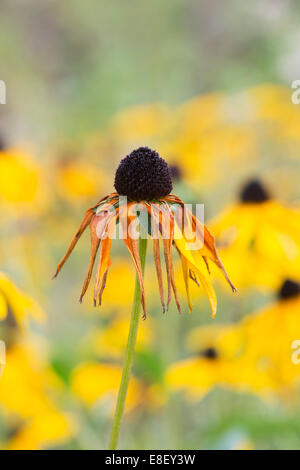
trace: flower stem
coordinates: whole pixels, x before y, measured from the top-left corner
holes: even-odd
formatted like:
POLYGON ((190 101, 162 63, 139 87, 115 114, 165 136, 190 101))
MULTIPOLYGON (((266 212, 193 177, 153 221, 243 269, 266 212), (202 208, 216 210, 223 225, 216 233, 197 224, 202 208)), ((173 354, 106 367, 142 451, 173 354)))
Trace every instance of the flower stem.
MULTIPOLYGON (((140 301, 140 294, 141 292, 138 277, 136 274, 135 290, 131 316, 129 333, 126 347, 125 358, 121 382, 118 395, 114 419, 112 427, 109 450, 115 450, 117 447, 121 423, 124 411, 125 404, 128 387, 134 355, 136 341, 140 315, 141 302, 140 301)), ((147 243, 147 238, 139 238, 139 249, 142 271, 144 275, 146 257, 147 243)))

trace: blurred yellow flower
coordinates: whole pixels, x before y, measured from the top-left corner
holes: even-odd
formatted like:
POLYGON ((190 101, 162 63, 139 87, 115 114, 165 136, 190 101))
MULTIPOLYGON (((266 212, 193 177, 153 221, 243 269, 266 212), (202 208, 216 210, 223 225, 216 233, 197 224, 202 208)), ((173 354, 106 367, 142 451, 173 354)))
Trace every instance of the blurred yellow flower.
POLYGON ((223 364, 217 357, 213 349, 207 353, 212 357, 194 357, 180 361, 170 366, 166 374, 166 382, 169 387, 174 390, 183 390, 187 398, 193 400, 198 400, 202 398, 214 387, 217 385, 221 377, 223 364))
POLYGON ((57 172, 57 187, 61 196, 71 201, 76 200, 86 199, 96 195, 100 189, 105 191, 106 181, 105 175, 97 168, 87 163, 75 161, 71 161, 59 165, 57 172))
POLYGON ((234 326, 211 325, 194 329, 189 335, 187 339, 187 345, 191 349, 198 355, 178 362, 169 367, 166 374, 166 383, 174 390, 183 390, 188 399, 200 399, 210 391, 214 386, 222 384, 226 377, 226 372, 230 364, 235 358, 241 347, 241 339, 239 327, 234 326))
POLYGON ((118 113, 114 118, 111 124, 111 132, 117 141, 130 142, 130 145, 138 145, 143 142, 144 142, 145 138, 162 135, 167 132, 172 122, 172 111, 167 106, 157 103, 132 107, 118 113))
POLYGON ((286 280, 282 285, 278 294, 278 301, 272 305, 246 317, 242 323, 245 347, 241 359, 253 363, 258 369, 263 368, 270 378, 270 390, 280 393, 284 393, 285 389, 296 386, 300 384, 300 367, 298 363, 293 360, 293 346, 294 342, 300 340, 300 319, 299 315, 300 307, 300 284, 291 280, 286 280))
POLYGON ((15 285, 4 273, 0 272, 0 321, 6 319, 8 313, 12 314, 19 326, 21 327, 25 326, 30 318, 34 318, 36 320, 41 321, 45 319, 45 314, 35 300, 23 292, 18 288, 15 285))
MULTIPOLYGON (((117 396, 122 374, 122 367, 116 364, 89 362, 79 365, 73 372, 71 378, 71 391, 87 406, 93 406, 99 402, 110 403, 110 412, 113 412, 113 405, 117 396)), ((125 407, 125 411, 129 412, 140 404, 142 400, 142 384, 135 377, 131 377, 129 385, 126 403, 125 407)))
POLYGON ((16 213, 21 216, 28 213, 33 213, 40 212, 45 205, 47 190, 42 170, 35 160, 31 156, 16 149, 9 149, 4 151, 0 151, 0 200, 3 208, 7 208, 7 210, 12 210, 16 213))
MULTIPOLYGON (((115 357, 113 358, 123 357, 127 341, 130 320, 127 318, 121 319, 116 319, 113 321, 106 327, 93 332, 92 339, 92 344, 93 342, 95 352, 102 357, 115 357)), ((142 350, 148 347, 152 344, 154 336, 153 325, 153 319, 149 319, 149 322, 143 322, 138 330, 136 348, 137 351, 142 350)))
POLYGON ((72 420, 58 409, 51 398, 50 391, 53 381, 50 373, 41 358, 40 352, 31 341, 20 341, 7 349, 6 354, 6 366, 1 379, 0 396, 0 408, 6 416, 18 416, 20 421, 20 428, 10 441, 1 444, 8 449, 38 449, 62 443, 71 438, 75 431, 75 425, 72 420))
POLYGON ((268 194, 259 181, 251 181, 244 188, 241 194, 241 202, 227 209, 218 217, 209 224, 215 235, 216 242, 222 257, 230 268, 232 277, 239 287, 249 287, 276 288, 283 277, 297 277, 300 273, 300 210, 286 207, 274 200, 270 199, 268 194))
POLYGON ((76 426, 72 418, 68 415, 59 411, 54 407, 48 407, 40 413, 29 418, 25 422, 20 424, 19 430, 8 441, 3 443, 2 447, 6 450, 41 450, 61 445, 70 440, 70 439, 74 434, 76 426))

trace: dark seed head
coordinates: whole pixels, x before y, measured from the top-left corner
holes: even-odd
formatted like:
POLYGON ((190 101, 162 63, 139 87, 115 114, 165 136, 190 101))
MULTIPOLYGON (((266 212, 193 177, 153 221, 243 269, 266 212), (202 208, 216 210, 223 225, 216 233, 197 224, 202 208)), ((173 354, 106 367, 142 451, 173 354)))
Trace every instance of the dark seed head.
POLYGON ((159 155, 158 153, 146 147, 140 147, 132 152, 121 161, 115 175, 115 188, 119 195, 127 196, 129 199, 138 201, 143 200, 152 200, 162 198, 168 195, 172 190, 172 182, 168 165, 159 155))
POLYGON ((169 169, 172 180, 178 182, 182 179, 182 172, 181 168, 177 165, 169 165, 169 169))
POLYGON ((270 199, 270 194, 269 196, 268 192, 261 183, 260 181, 256 180, 252 180, 247 183, 243 188, 240 194, 240 200, 244 203, 262 203, 270 199))
POLYGON ((206 359, 208 359, 213 360, 218 358, 218 353, 216 349, 212 347, 208 347, 200 352, 200 356, 206 359))
POLYGON ((296 297, 300 295, 300 283, 293 281, 289 279, 286 279, 283 283, 279 290, 277 295, 278 299, 283 300, 285 300, 296 297))

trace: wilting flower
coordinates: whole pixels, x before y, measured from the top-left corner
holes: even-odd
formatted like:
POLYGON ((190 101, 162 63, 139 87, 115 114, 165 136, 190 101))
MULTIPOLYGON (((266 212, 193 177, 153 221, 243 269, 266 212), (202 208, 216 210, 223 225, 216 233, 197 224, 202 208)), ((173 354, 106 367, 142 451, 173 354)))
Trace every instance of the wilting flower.
POLYGON ((206 272, 209 271, 208 260, 212 261, 220 268, 233 290, 235 289, 228 277, 216 250, 214 239, 208 230, 192 213, 178 196, 171 194, 172 182, 168 165, 156 152, 146 147, 141 147, 130 154, 121 161, 115 176, 115 192, 103 198, 94 206, 86 211, 80 226, 75 234, 65 255, 57 267, 56 276, 69 256, 86 227, 90 226, 91 238, 91 251, 89 267, 80 298, 81 301, 89 285, 97 252, 101 242, 99 261, 94 292, 94 304, 101 304, 103 291, 106 283, 110 262, 110 252, 112 239, 117 223, 121 227, 123 241, 131 254, 137 273, 141 290, 141 301, 145 318, 146 314, 145 289, 138 247, 138 235, 136 229, 139 223, 145 227, 153 241, 154 257, 163 312, 168 308, 173 292, 178 310, 181 311, 175 282, 171 250, 173 242, 180 254, 189 307, 192 311, 192 305, 189 293, 189 279, 203 286, 209 300, 213 317, 216 312, 217 302, 216 295, 206 272), (165 303, 160 255, 159 233, 162 236, 167 275, 168 287, 167 301, 165 303))
POLYGON ((238 284, 246 287, 253 286, 276 288, 283 277, 299 275, 300 259, 300 209, 285 207, 271 197, 269 193, 259 181, 251 180, 241 190, 239 203, 229 208, 211 222, 210 227, 215 233, 217 246, 226 263, 230 264, 232 275, 238 284))

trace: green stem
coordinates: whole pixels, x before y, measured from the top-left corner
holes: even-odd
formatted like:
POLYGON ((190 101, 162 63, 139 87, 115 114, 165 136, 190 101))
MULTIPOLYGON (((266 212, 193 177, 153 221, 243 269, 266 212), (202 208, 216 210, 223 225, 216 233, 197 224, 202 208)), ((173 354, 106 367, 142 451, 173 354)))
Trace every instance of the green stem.
MULTIPOLYGON (((140 307, 141 309, 140 294, 141 292, 138 277, 136 274, 135 290, 131 316, 129 333, 126 347, 125 358, 121 382, 118 395, 115 413, 110 440, 109 450, 115 450, 117 446, 122 418, 123 416, 126 398, 131 371, 134 355, 137 334, 140 316, 140 307)), ((144 274, 147 244, 147 238, 139 238, 139 248, 142 270, 143 274, 144 274)))

